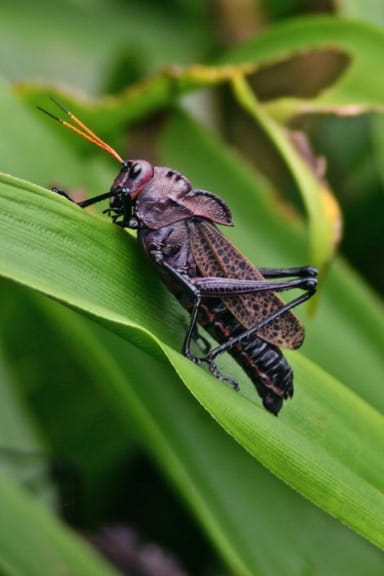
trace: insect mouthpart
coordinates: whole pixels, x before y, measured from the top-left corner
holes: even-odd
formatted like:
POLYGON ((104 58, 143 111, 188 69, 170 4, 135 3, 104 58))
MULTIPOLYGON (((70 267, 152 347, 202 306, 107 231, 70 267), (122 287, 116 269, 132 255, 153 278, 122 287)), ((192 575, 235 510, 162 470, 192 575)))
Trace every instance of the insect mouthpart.
POLYGON ((114 213, 117 216, 131 211, 131 207, 132 203, 130 196, 130 188, 123 186, 112 186, 110 193, 109 205, 108 214, 114 213))

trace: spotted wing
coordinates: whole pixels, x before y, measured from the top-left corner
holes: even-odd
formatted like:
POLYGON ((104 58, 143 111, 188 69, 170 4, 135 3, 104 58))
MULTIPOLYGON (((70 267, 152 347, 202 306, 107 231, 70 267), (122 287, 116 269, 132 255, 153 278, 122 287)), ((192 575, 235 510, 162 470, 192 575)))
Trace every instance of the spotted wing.
MULTIPOLYGON (((264 280, 263 276, 251 262, 210 222, 199 221, 198 225, 192 222, 189 226, 189 237, 194 258, 200 273, 204 276, 227 278, 236 278, 240 280, 264 280)), ((249 329, 269 316, 284 305, 283 301, 275 292, 269 291, 231 297, 222 297, 223 302, 244 328, 249 329)), ((304 337, 304 328, 295 315, 288 311, 260 330, 257 334, 266 341, 279 347, 291 349, 297 348, 302 344, 304 337)))

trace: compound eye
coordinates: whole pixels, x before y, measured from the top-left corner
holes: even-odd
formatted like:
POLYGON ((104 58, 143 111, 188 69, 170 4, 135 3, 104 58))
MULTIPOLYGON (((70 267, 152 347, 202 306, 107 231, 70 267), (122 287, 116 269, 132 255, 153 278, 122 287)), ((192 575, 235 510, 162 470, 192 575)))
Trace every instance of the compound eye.
POLYGON ((135 162, 131 168, 129 175, 130 179, 135 179, 141 174, 142 170, 142 168, 140 164, 135 162))

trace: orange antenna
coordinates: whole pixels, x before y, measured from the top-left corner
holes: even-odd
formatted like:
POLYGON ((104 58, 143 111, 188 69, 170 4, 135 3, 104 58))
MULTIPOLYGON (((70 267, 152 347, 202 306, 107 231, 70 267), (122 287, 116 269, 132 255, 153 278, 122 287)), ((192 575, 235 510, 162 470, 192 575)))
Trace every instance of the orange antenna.
POLYGON ((60 108, 77 126, 76 126, 62 119, 41 107, 37 105, 37 108, 58 122, 92 143, 104 150, 112 156, 122 164, 125 163, 124 162, 120 155, 110 146, 99 137, 79 119, 71 112, 62 106, 58 101, 51 97, 50 99, 54 102, 54 104, 60 108))

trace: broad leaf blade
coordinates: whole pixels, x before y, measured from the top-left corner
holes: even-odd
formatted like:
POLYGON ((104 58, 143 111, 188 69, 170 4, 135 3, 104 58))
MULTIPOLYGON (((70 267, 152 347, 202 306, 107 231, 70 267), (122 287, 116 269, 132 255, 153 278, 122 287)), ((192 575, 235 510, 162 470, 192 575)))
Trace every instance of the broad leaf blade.
MULTIPOLYGON (((52 359, 65 355, 68 364, 81 362, 94 385, 88 392, 90 404, 104 406, 115 413, 114 419, 123 422, 128 429, 136 428, 138 437, 187 501, 230 566, 239 575, 258 574, 268 576, 278 573, 297 574, 298 568, 305 570, 308 565, 326 567, 328 575, 344 573, 360 575, 363 570, 375 575, 381 573, 382 557, 380 553, 339 523, 317 509, 274 477, 216 424, 192 399, 170 365, 146 354, 119 338, 56 303, 40 298, 30 298, 22 291, 21 314, 25 301, 32 300, 37 305, 33 323, 26 332, 26 338, 41 337, 41 326, 45 325, 44 316, 49 320, 54 333, 45 331, 42 345, 52 359), (57 338, 63 345, 55 347, 57 338)), ((94 441, 102 443, 108 431, 96 424, 87 412, 88 426, 94 431, 94 441)), ((40 393, 54 397, 56 378, 54 387, 50 381, 40 393)), ((71 443, 68 458, 82 452, 82 446, 71 443)), ((41 421, 48 434, 46 413, 39 411, 41 421)), ((54 418, 49 426, 55 437, 58 419, 54 418)), ((61 410, 61 415, 72 423, 73 416, 61 410)), ((109 444, 112 455, 116 441, 110 440, 109 444)), ((87 436, 83 436, 77 441, 89 443, 87 436)), ((68 395, 72 388, 68 381, 68 395)), ((83 373, 82 389, 86 378, 83 373)), ((109 484, 101 490, 111 489, 109 484)), ((101 419, 97 411, 97 422, 101 419)))
POLYGON ((74 537, 67 528, 63 527, 50 513, 13 485, 0 474, 1 535, 0 540, 0 572, 6 576, 12 576, 17 573, 26 576, 41 576, 42 570, 47 574, 69 574, 73 576, 80 576, 86 574, 93 574, 97 576, 112 576, 116 574, 105 562, 89 549, 87 545, 74 537))
POLYGON ((151 299, 143 292, 144 280, 143 267, 136 262, 137 247, 127 248, 131 244, 128 234, 60 199, 16 181, 12 188, 8 177, 1 186, 1 220, 2 240, 5 250, 1 265, 3 274, 53 296, 99 319, 113 330, 153 353, 160 346, 197 398, 240 443, 279 476, 325 510, 338 517, 377 545, 382 546, 384 507, 379 488, 384 471, 378 441, 384 429, 384 419, 360 399, 323 376, 315 366, 297 361, 293 365, 305 368, 306 380, 314 383, 314 388, 308 388, 299 376, 296 383, 301 393, 293 406, 286 408, 284 418, 277 420, 256 406, 254 393, 250 399, 222 386, 184 358, 171 347, 175 335, 182 332, 176 316, 165 321, 156 314, 156 310, 164 306, 161 301, 165 294, 157 289, 151 299), (355 456, 355 447, 340 453, 338 440, 349 435, 352 413, 360 426, 354 428, 353 444, 363 443, 366 467, 362 472, 355 456), (304 423, 293 415, 297 409, 312 416, 304 423), (316 391, 322 387, 328 393, 323 397, 316 391), (325 431, 318 437, 319 421, 325 431), (15 201, 23 193, 23 202, 15 201), (136 271, 127 278, 128 270, 136 271), (343 486, 343 498, 339 492, 343 486))
POLYGON ((378 28, 361 23, 323 16, 293 20, 276 25, 271 29, 234 49, 222 59, 227 64, 236 64, 248 62, 264 64, 266 62, 286 58, 302 50, 328 48, 338 49, 350 57, 351 61, 347 70, 336 82, 313 99, 280 99, 280 105, 292 114, 339 110, 341 114, 356 113, 383 109, 384 81, 375 72, 381 68, 381 57, 384 47, 384 32, 378 28))

